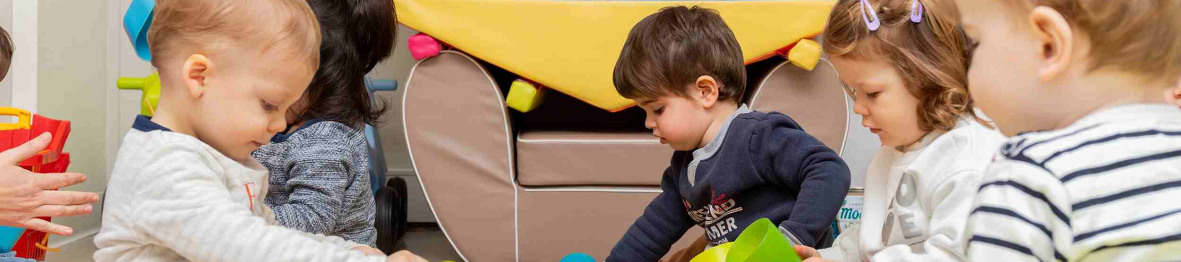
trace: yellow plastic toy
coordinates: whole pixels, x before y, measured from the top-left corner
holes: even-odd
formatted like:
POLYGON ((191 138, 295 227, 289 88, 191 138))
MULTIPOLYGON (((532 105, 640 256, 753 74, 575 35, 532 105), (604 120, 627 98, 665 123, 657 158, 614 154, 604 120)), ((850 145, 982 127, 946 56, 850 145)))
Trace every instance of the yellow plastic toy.
POLYGON ((550 0, 394 0, 399 22, 435 38, 469 54, 550 88, 609 111, 623 110, 633 105, 633 101, 620 96, 614 88, 612 80, 614 65, 629 31, 638 21, 666 6, 681 5, 697 5, 718 10, 738 40, 748 64, 777 55, 776 51, 819 34, 823 29, 834 0, 766 1, 572 1, 550 0))
POLYGON ((8 130, 27 129, 31 128, 31 116, 30 112, 23 110, 15 108, 9 107, 0 107, 0 115, 7 116, 16 116, 19 120, 15 123, 0 123, 0 131, 8 130))
POLYGON ((121 77, 117 79, 117 88, 125 90, 142 90, 141 103, 141 115, 149 116, 149 117, 153 116, 156 106, 160 96, 160 81, 157 73, 153 73, 147 77, 142 78, 130 77, 121 77))
POLYGON ((524 113, 527 113, 541 105, 544 98, 544 88, 536 85, 525 80, 516 80, 511 84, 509 92, 506 99, 506 103, 509 107, 524 113))

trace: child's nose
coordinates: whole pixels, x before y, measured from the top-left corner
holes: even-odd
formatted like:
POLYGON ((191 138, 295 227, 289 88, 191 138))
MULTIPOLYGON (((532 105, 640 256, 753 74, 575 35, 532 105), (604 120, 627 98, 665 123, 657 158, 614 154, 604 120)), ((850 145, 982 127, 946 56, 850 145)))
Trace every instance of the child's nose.
POLYGON ((646 128, 651 129, 655 129, 656 127, 656 122, 654 118, 655 117, 647 116, 644 123, 646 128))
POLYGON ((284 131, 286 128, 286 121, 284 118, 280 117, 281 118, 272 118, 269 122, 267 127, 267 131, 271 133, 278 133, 284 131))
POLYGON ((854 113, 863 116, 868 116, 869 112, 868 108, 861 103, 854 101, 854 104, 853 109, 854 113))

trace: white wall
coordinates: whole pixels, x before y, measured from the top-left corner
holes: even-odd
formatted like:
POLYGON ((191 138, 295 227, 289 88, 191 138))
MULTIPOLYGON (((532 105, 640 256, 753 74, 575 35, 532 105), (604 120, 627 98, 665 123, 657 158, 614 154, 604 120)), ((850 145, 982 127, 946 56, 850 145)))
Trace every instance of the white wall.
MULTIPOLYGON (((105 161, 106 153, 105 148, 114 141, 107 140, 105 108, 109 105, 104 98, 107 87, 114 88, 106 76, 107 46, 107 3, 103 1, 49 0, 14 0, 37 4, 37 59, 37 113, 48 117, 72 121, 72 130, 64 150, 70 153, 72 162, 68 171, 84 173, 89 178, 86 182, 67 189, 77 191, 102 192, 105 188, 109 168, 105 161)), ((63 246, 98 232, 100 207, 96 204, 94 213, 86 216, 55 218, 55 222, 74 227, 76 235, 69 237, 51 237, 51 246, 63 246)), ((17 47, 16 53, 27 53, 27 49, 17 47)))

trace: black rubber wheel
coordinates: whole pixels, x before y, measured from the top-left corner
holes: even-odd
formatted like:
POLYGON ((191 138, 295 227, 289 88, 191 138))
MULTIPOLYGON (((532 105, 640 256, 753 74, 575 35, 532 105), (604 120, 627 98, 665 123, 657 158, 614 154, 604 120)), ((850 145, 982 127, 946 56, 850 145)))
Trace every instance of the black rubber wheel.
POLYGON ((397 194, 392 188, 386 187, 381 187, 375 195, 376 212, 375 221, 375 226, 377 233, 377 237, 376 242, 377 248, 387 254, 391 254, 396 251, 396 245, 399 237, 398 233, 397 223, 395 219, 397 215, 397 209, 396 204, 400 202, 397 198, 397 194))
POLYGON ((408 227, 408 196, 407 183, 403 178, 395 176, 387 182, 387 186, 394 189, 397 196, 398 203, 397 208, 398 212, 394 214, 396 219, 396 237, 399 239, 406 234, 408 227))

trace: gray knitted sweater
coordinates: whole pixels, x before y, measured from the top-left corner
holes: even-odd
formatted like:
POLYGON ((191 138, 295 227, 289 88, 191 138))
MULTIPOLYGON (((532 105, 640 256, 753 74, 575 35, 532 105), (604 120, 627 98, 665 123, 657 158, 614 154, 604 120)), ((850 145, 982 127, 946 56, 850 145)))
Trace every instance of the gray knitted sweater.
POLYGON ((354 242, 374 246, 376 238, 374 197, 369 185, 368 154, 364 132, 339 122, 312 120, 286 134, 277 134, 271 144, 265 145, 253 152, 253 156, 269 170, 269 190, 264 203, 273 209, 277 220, 283 226, 312 233, 341 237, 354 242))

